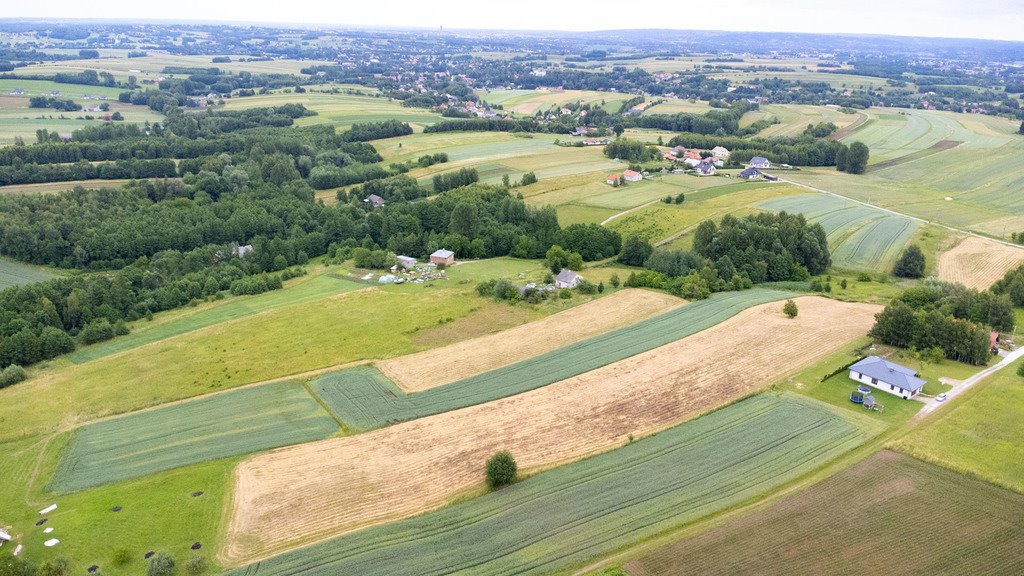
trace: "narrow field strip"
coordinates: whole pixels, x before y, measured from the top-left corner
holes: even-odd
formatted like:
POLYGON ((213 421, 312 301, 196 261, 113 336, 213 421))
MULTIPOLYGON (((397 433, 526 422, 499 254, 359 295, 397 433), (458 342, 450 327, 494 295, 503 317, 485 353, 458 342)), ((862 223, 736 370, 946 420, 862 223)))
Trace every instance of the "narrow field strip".
POLYGON ((67 493, 210 460, 326 438, 339 430, 338 425, 305 390, 300 382, 278 382, 238 390, 87 425, 77 430, 62 455, 48 489, 60 493, 67 493))
POLYGON ((626 564, 628 576, 772 574, 782 576, 810 576, 822 574, 1024 574, 1024 496, 968 476, 889 451, 883 451, 826 480, 764 509, 693 537, 669 544, 626 564))
POLYGON ((756 306, 700 333, 562 381, 518 395, 361 434, 277 450, 242 462, 236 471, 236 495, 230 520, 226 556, 233 561, 258 557, 300 543, 332 536, 434 509, 482 483, 482 465, 495 450, 510 449, 523 469, 543 469, 620 447, 633 438, 655 433, 749 394, 863 336, 871 326, 878 306, 840 302, 818 297, 797 298, 801 313, 794 320, 786 317, 777 303, 756 306))
POLYGON ((623 328, 574 343, 538 356, 422 392, 406 395, 376 370, 364 369, 347 370, 321 376, 312 382, 312 388, 352 432, 362 432, 397 423, 487 402, 542 387, 658 347, 715 325, 749 307, 789 297, 788 293, 762 289, 753 289, 740 292, 722 293, 623 328))
POLYGON ((392 576, 436 574, 538 574, 559 571, 756 496, 790 481, 865 441, 878 430, 860 421, 850 420, 822 404, 800 397, 765 394, 747 400, 607 453, 543 473, 503 490, 409 519, 372 528, 287 553, 231 572, 230 576, 321 576, 348 574, 392 576))
POLYGON ((634 323, 685 304, 683 300, 663 293, 640 289, 625 289, 610 295, 572 308, 545 318, 493 334, 418 353, 377 362, 375 366, 406 392, 416 392, 446 384, 533 357, 560 347, 634 323))

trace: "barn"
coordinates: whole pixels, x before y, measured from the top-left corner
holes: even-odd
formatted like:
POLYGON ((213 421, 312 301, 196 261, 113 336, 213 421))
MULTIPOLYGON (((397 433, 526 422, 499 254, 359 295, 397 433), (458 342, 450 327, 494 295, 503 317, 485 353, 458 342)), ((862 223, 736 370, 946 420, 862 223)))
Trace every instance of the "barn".
POLYGON ((430 254, 430 262, 433 264, 446 265, 452 265, 455 261, 454 252, 446 249, 440 249, 430 254))
POLYGON ((918 377, 915 370, 911 369, 876 356, 869 356, 849 366, 849 377, 855 381, 900 397, 904 399, 909 399, 920 393, 926 381, 918 377))

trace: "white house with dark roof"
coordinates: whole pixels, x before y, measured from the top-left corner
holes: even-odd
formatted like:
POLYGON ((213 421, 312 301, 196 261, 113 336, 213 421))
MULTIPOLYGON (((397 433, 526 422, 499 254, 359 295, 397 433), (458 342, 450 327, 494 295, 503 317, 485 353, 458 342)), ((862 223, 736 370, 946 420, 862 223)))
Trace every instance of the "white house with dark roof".
POLYGON ((920 393, 926 381, 918 377, 916 371, 876 356, 868 356, 849 367, 849 376, 852 380, 905 399, 912 398, 920 393))
POLYGON ((761 157, 752 157, 748 163, 748 167, 763 169, 771 168, 771 162, 767 158, 761 157))
POLYGON ((704 159, 694 167, 696 172, 699 176, 711 176, 716 174, 716 169, 712 161, 708 159, 704 159))
POLYGON ((554 282, 557 289, 566 288, 571 289, 576 288, 579 282, 583 280, 583 277, 574 271, 567 269, 562 269, 556 277, 555 275, 554 282))

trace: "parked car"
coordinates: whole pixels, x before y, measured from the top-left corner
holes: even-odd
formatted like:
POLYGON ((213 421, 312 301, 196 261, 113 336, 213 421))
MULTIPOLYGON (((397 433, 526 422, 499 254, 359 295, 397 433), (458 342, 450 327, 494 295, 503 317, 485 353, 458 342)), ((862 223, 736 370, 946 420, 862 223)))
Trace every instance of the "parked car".
POLYGON ((935 398, 937 402, 942 402, 946 400, 948 396, 946 392, 937 395, 935 398))

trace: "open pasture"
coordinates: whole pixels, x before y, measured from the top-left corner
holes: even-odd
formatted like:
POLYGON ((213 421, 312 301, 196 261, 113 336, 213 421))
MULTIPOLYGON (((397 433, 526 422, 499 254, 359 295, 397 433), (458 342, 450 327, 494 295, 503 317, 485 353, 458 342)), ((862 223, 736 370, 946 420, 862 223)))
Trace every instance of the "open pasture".
POLYGON ((532 115, 538 111, 546 111, 553 107, 560 107, 570 103, 580 102, 584 104, 599 105, 604 107, 611 112, 618 112, 620 103, 634 96, 625 93, 579 90, 566 90, 560 91, 548 89, 539 89, 535 90, 511 90, 477 91, 477 95, 484 101, 489 104, 502 106, 504 110, 522 115, 532 115))
POLYGON ((681 300, 663 293, 639 289, 627 289, 530 323, 489 335, 414 354, 377 362, 376 367, 406 392, 416 392, 446 384, 539 355, 568 344, 620 328, 684 304, 681 300), (507 345, 511 342, 517 343, 514 347, 507 345))
POLYGON ((73 492, 104 484, 126 480, 196 463, 249 453, 285 445, 323 439, 338 431, 338 425, 305 390, 299 382, 278 382, 233 391, 89 424, 76 430, 58 465, 48 489, 58 493, 73 492))
POLYGON ((984 290, 988 288, 1008 272, 1024 263, 1024 247, 1014 247, 999 243, 989 239, 972 236, 968 236, 951 249, 941 254, 938 259, 938 275, 941 280, 960 283, 970 288, 984 290))
POLYGON ((759 203, 758 207, 766 210, 805 214, 809 221, 820 223, 825 230, 832 253, 833 265, 839 268, 875 271, 888 271, 904 247, 910 242, 920 225, 918 221, 859 204, 836 196, 821 194, 805 194, 759 203))
POLYGON ((755 135, 759 137, 774 137, 778 136, 793 137, 801 136, 808 124, 816 124, 822 122, 832 122, 842 129, 855 123, 862 116, 863 112, 848 114, 842 112, 836 107, 807 105, 794 105, 766 104, 761 106, 758 110, 749 112, 742 117, 740 121, 741 126, 747 126, 757 120, 775 118, 779 120, 779 124, 772 125, 755 135))
POLYGON ((309 278, 301 278, 290 283, 288 289, 275 291, 253 296, 238 296, 197 309, 187 309, 162 315, 155 321, 139 321, 132 324, 132 333, 77 350, 68 355, 68 359, 77 364, 91 361, 113 354, 223 323, 244 318, 286 306, 297 305, 333 295, 366 288, 366 284, 360 284, 325 273, 309 278))
POLYGON ((94 70, 98 72, 109 72, 120 81, 127 81, 128 76, 135 76, 141 85, 147 80, 155 82, 160 76, 175 77, 182 77, 186 75, 163 74, 164 68, 170 66, 184 67, 215 68, 229 72, 275 73, 299 75, 302 68, 320 64, 330 65, 334 62, 324 61, 281 59, 251 62, 238 61, 245 56, 232 56, 233 63, 212 63, 212 55, 175 55, 147 50, 148 56, 135 58, 120 57, 44 62, 18 68, 19 74, 49 76, 59 73, 80 73, 86 70, 94 70))
POLYGON ((382 97, 346 94, 342 93, 335 94, 310 90, 300 94, 281 91, 265 95, 226 99, 224 109, 247 109, 259 107, 278 106, 289 103, 301 104, 319 114, 298 119, 295 124, 300 126, 327 123, 333 124, 340 129, 349 128, 353 123, 368 122, 376 122, 393 119, 409 123, 418 128, 441 121, 440 115, 421 108, 405 107, 398 101, 382 97))
POLYGON ((0 258, 0 290, 14 286, 28 284, 47 280, 55 277, 56 275, 43 267, 30 265, 11 260, 0 258))
POLYGON ((878 306, 846 304, 817 297, 798 298, 802 313, 794 320, 783 316, 779 303, 757 305, 697 334, 530 392, 352 437, 293 447, 245 461, 239 469, 232 528, 238 542, 260 540, 262 554, 292 538, 333 535, 434 508, 480 484, 480 465, 495 451, 505 448, 515 454, 520 467, 535 471, 616 448, 632 438, 649 435, 749 394, 867 332, 878 306), (765 332, 773 334, 771 342, 763 342, 765 332), (345 490, 358 484, 360 491, 345 490))
POLYGON ((644 110, 643 115, 660 114, 699 113, 708 112, 711 108, 708 101, 683 99, 679 98, 670 98, 650 97, 648 102, 652 102, 662 100, 659 104, 649 107, 644 110))
POLYGON ((889 451, 882 451, 814 486, 765 508, 699 535, 662 547, 625 565, 628 576, 664 576, 686 574, 771 574, 785 576, 829 574, 1016 574, 1024 571, 1024 496, 960 474, 889 451))
POLYGON ((713 326, 752 306, 785 298, 788 293, 761 289, 753 289, 740 292, 721 293, 617 330, 570 344, 538 356, 418 393, 405 394, 376 370, 364 368, 340 371, 320 376, 310 384, 313 389, 350 431, 361 432, 503 398, 546 386, 672 342, 713 326))
MULTIPOLYGON (((521 573, 528 574, 560 572, 599 556, 775 489, 865 441, 878 430, 860 420, 844 418, 822 404, 788 395, 765 394, 752 398, 601 455, 545 472, 499 491, 409 519, 367 529, 277 556, 231 572, 231 576, 271 576, 302 573, 316 574, 413 575, 450 573, 475 574, 521 573)), ((476 464, 476 476, 481 476, 482 461, 476 464)), ((342 492, 354 492, 350 484, 342 492)), ((440 468, 436 461, 427 468, 440 468)))
POLYGON ((1014 374, 1014 365, 993 375, 956 399, 956 404, 947 406, 930 416, 908 434, 893 444, 894 449, 957 471, 978 476, 996 484, 1024 493, 1024 447, 1019 440, 1024 434, 1024 389, 1021 385, 1021 377, 1014 374))

